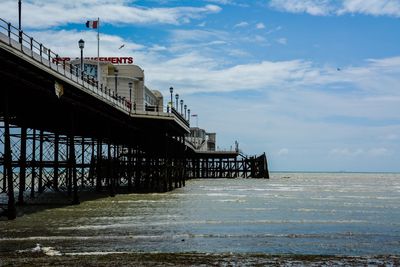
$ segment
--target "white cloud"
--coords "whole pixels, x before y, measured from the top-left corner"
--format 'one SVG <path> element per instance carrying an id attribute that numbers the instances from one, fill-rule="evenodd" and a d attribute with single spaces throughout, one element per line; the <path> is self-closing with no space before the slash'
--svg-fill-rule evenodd
<path id="1" fill-rule="evenodd" d="M 248 7 L 248 3 L 246 1 L 242 1 L 226 0 L 207 0 L 205 1 L 221 5 L 230 5 L 242 7 Z"/>
<path id="2" fill-rule="evenodd" d="M 207 50 L 211 51 L 210 47 L 216 48 L 219 47 L 225 47 L 229 42 L 228 34 L 222 31 L 208 30 L 199 29 L 197 30 L 174 30 L 170 31 L 170 38 L 171 42 L 169 47 L 169 51 L 179 54 L 185 51 L 199 51 L 200 48 L 204 52 Z"/>
<path id="3" fill-rule="evenodd" d="M 22 20 L 24 28 L 45 28 L 73 23 L 84 23 L 88 19 L 97 19 L 98 16 L 102 22 L 113 24 L 152 24 L 156 23 L 165 24 L 179 24 L 186 23 L 193 19 L 201 18 L 208 14 L 217 13 L 221 11 L 221 7 L 214 5 L 207 5 L 200 7 L 189 7 L 185 6 L 181 7 L 163 8 L 147 8 L 129 5 L 130 1 L 117 0 L 83 1 L 74 0 L 66 1 L 59 0 L 49 1 L 44 4 L 43 1 L 35 0 L 27 0 L 23 2 Z M 4 0 L 0 5 L 3 19 L 9 20 L 13 23 L 17 23 L 17 5 L 15 0 Z"/>
<path id="4" fill-rule="evenodd" d="M 158 45 L 156 44 L 149 48 L 150 51 L 166 51 L 167 49 L 167 47 Z"/>
<path id="5" fill-rule="evenodd" d="M 262 23 L 257 23 L 256 26 L 257 29 L 265 29 L 265 25 Z"/>
<path id="6" fill-rule="evenodd" d="M 235 57 L 245 57 L 250 55 L 247 51 L 238 49 L 231 49 L 227 51 L 228 53 L 228 55 Z"/>
<path id="7" fill-rule="evenodd" d="M 293 83 L 300 82 L 307 73 L 304 69 L 308 63 L 297 61 L 289 61 L 275 62 L 263 61 L 258 63 L 238 65 L 226 68 L 220 68 L 213 58 L 206 58 L 200 54 L 194 53 L 184 54 L 178 57 L 150 67 L 149 72 L 156 74 L 152 79 L 160 83 L 164 83 L 173 80 L 177 80 L 181 87 L 185 87 L 187 92 L 213 92 L 217 91 L 222 92 L 242 90 L 259 90 L 262 88 L 273 86 L 289 86 L 289 83 Z M 182 73 L 183 79 L 178 78 L 176 73 Z"/>
<path id="8" fill-rule="evenodd" d="M 360 14 L 378 16 L 385 16 L 400 17 L 400 0 L 337 0 L 288 0 L 284 1 L 278 0 L 270 0 L 269 6 L 278 10 L 293 13 L 306 13 L 317 16 L 335 15 L 354 14 Z"/>
<path id="9" fill-rule="evenodd" d="M 238 28 L 245 27 L 249 26 L 249 23 L 245 21 L 243 21 L 234 25 L 234 28 Z"/>
<path id="10" fill-rule="evenodd" d="M 208 0 L 206 1 L 210 2 L 223 5 L 231 4 L 234 2 L 230 0 Z"/>
<path id="11" fill-rule="evenodd" d="M 329 0 L 284 0 L 286 1 L 278 0 L 271 0 L 269 4 L 270 6 L 279 10 L 294 13 L 306 13 L 319 16 L 324 15 L 328 15 L 332 9 L 331 4 Z"/>
<path id="12" fill-rule="evenodd" d="M 282 26 L 278 26 L 272 29 L 267 31 L 267 34 L 271 34 L 275 32 L 277 32 L 281 30 L 282 30 Z"/>
<path id="13" fill-rule="evenodd" d="M 216 40 L 224 38 L 226 34 L 224 32 L 211 30 L 206 30 L 200 29 L 198 30 L 174 30 L 170 32 L 171 38 L 173 42 L 205 42 L 213 40 Z"/>
<path id="14" fill-rule="evenodd" d="M 74 30 L 70 31 L 63 30 L 59 31 L 54 31 L 50 30 L 48 31 L 35 31 L 30 33 L 37 41 L 41 42 L 48 47 L 61 56 L 79 56 L 80 51 L 77 43 L 79 39 L 83 39 L 85 42 L 84 54 L 88 56 L 97 56 L 97 31 L 78 31 Z M 111 35 L 101 34 L 100 37 L 101 40 L 100 45 L 100 55 L 114 56 L 125 55 L 128 53 L 133 53 L 145 49 L 145 46 L 127 40 L 115 35 Z M 119 49 L 120 45 L 125 43 L 124 49 Z"/>
<path id="15" fill-rule="evenodd" d="M 400 1 L 396 0 L 343 0 L 342 7 L 336 12 L 339 14 L 354 13 L 354 14 L 358 13 L 363 14 L 377 16 L 389 16 L 400 17 Z"/>

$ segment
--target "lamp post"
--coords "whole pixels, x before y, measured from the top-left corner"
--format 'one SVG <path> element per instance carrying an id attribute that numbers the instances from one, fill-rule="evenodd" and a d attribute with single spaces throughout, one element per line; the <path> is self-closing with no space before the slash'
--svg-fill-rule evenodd
<path id="1" fill-rule="evenodd" d="M 184 100 L 182 99 L 180 100 L 181 110 L 181 114 L 183 117 L 183 106 Z"/>
<path id="2" fill-rule="evenodd" d="M 80 66 L 81 74 L 81 78 L 83 79 L 84 70 L 83 67 L 83 53 L 84 45 L 85 43 L 83 39 L 80 39 L 78 42 L 80 50 L 81 50 Z"/>
<path id="3" fill-rule="evenodd" d="M 169 89 L 170 91 L 171 99 L 170 106 L 172 110 L 173 104 L 173 87 L 170 87 Z"/>
<path id="4" fill-rule="evenodd" d="M 190 123 L 190 115 L 191 111 L 189 108 L 187 112 L 188 112 L 188 118 L 187 118 L 189 125 Z"/>
<path id="5" fill-rule="evenodd" d="M 176 111 L 178 111 L 178 106 L 179 94 L 175 94 L 176 102 Z"/>
<path id="6" fill-rule="evenodd" d="M 129 99 L 131 106 L 132 104 L 132 91 L 133 83 L 131 82 L 128 83 L 129 91 Z"/>
<path id="7" fill-rule="evenodd" d="M 185 103 L 184 108 L 184 118 L 186 119 L 187 106 Z"/>
<path id="8" fill-rule="evenodd" d="M 118 75 L 118 69 L 114 69 L 115 79 L 115 92 L 117 98 L 118 96 L 117 89 Z"/>
<path id="9" fill-rule="evenodd" d="M 21 20 L 21 0 L 19 0 L 18 3 L 18 7 L 19 23 L 19 43 L 22 43 L 22 35 Z"/>

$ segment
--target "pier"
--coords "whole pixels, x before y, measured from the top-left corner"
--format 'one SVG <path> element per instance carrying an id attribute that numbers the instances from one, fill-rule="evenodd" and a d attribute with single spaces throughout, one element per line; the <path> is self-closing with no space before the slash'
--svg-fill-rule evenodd
<path id="1" fill-rule="evenodd" d="M 81 67 L 82 63 L 63 60 L 61 56 L 4 20 L 0 19 L 0 199 L 1 213 L 11 219 L 15 219 L 17 206 L 27 204 L 30 200 L 48 192 L 60 193 L 72 204 L 78 204 L 82 193 L 88 190 L 109 193 L 110 197 L 120 192 L 166 192 L 185 185 L 185 180 L 192 178 L 269 178 L 266 155 L 246 157 L 237 148 L 233 151 L 219 151 L 214 148 L 200 149 L 191 137 L 190 116 L 183 112 L 182 103 L 179 111 L 178 97 L 174 105 L 172 91 L 170 105 L 164 105 L 162 95 L 157 91 L 151 90 L 144 85 L 143 71 L 137 66 L 115 65 L 105 61 L 101 65 L 102 78 L 98 80 Z M 94 65 L 93 59 L 85 59 L 85 66 Z"/>

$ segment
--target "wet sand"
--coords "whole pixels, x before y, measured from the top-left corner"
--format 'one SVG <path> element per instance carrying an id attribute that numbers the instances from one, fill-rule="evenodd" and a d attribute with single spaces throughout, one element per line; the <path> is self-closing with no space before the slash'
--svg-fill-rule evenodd
<path id="1" fill-rule="evenodd" d="M 353 257 L 331 256 L 309 255 L 279 255 L 257 254 L 212 254 L 190 253 L 115 253 L 103 255 L 74 255 L 48 256 L 43 253 L 35 253 L 29 252 L 20 253 L 17 252 L 13 253 L 4 253 L 0 254 L 0 266 L 103 266 L 400 266 L 400 256 L 371 256 Z"/>

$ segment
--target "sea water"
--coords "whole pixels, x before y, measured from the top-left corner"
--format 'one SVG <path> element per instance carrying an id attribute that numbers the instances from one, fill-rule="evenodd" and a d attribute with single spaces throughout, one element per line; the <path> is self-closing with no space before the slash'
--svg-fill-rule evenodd
<path id="1" fill-rule="evenodd" d="M 105 197 L 83 202 L 77 206 L 50 207 L 27 213 L 13 221 L 0 221 L 0 252 L 8 252 L 33 248 L 38 243 L 45 247 L 50 247 L 63 254 L 103 254 L 115 252 L 147 252 L 256 253 L 283 254 L 354 255 L 400 255 L 400 174 L 380 173 L 272 173 L 271 179 L 195 179 L 186 182 L 186 187 L 162 194 L 121 194 L 114 197 Z"/>

